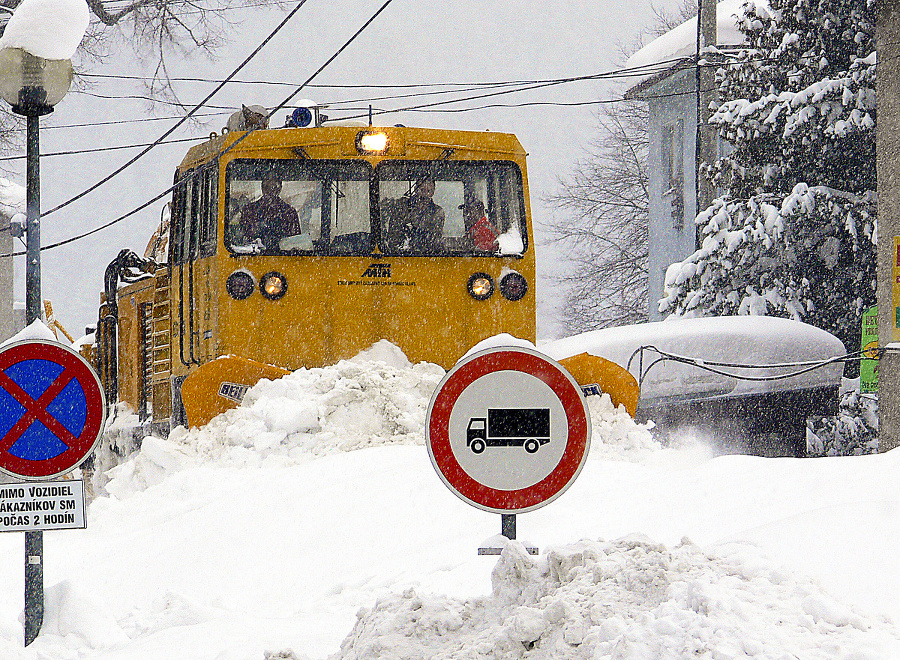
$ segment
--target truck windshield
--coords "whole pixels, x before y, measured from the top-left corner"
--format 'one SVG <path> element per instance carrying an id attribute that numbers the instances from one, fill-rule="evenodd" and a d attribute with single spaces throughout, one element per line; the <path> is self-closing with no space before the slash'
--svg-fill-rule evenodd
<path id="1" fill-rule="evenodd" d="M 236 159 L 228 164 L 226 170 L 226 197 L 225 244 L 233 254 L 367 254 L 372 250 L 369 192 L 372 169 L 365 161 L 323 161 L 280 159 Z"/>
<path id="2" fill-rule="evenodd" d="M 386 254 L 403 255 L 478 254 L 521 255 L 526 247 L 524 196 L 521 172 L 514 163 L 502 161 L 401 161 L 382 161 L 376 168 L 379 184 L 378 196 L 381 221 L 381 246 Z"/>

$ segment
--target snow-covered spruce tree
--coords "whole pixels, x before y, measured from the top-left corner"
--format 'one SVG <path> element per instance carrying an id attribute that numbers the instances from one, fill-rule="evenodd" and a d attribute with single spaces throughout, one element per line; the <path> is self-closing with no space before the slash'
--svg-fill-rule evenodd
<path id="1" fill-rule="evenodd" d="M 749 47 L 735 58 L 725 61 L 718 72 L 720 105 L 711 120 L 734 150 L 706 171 L 724 193 L 697 217 L 703 244 L 692 256 L 670 268 L 660 309 L 681 316 L 748 314 L 790 317 L 810 323 L 837 335 L 851 351 L 859 348 L 861 313 L 875 302 L 876 230 L 875 111 L 875 0 L 770 0 L 768 10 L 748 4 L 740 24 Z"/>

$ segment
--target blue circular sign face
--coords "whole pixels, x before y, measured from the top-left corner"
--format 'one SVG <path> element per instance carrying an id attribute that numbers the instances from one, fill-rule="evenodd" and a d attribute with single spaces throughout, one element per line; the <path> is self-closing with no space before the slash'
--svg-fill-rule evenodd
<path id="1" fill-rule="evenodd" d="M 76 351 L 54 342 L 34 340 L 15 343 L 0 350 L 0 471 L 25 479 L 43 479 L 63 474 L 77 467 L 90 453 L 102 433 L 105 422 L 105 397 L 99 379 L 86 361 Z"/>

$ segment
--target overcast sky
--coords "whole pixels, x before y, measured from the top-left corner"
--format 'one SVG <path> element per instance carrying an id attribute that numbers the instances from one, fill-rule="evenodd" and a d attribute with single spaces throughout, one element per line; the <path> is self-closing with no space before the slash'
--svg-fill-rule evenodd
<path id="1" fill-rule="evenodd" d="M 431 5 L 428 13 L 411 0 L 395 0 L 358 40 L 321 74 L 315 82 L 346 85 L 431 83 L 550 79 L 598 73 L 617 67 L 620 45 L 653 20 L 648 0 L 624 4 L 583 0 L 534 4 L 503 0 L 491 3 L 469 0 Z M 389 123 L 516 133 L 530 155 L 529 170 L 535 223 L 537 227 L 553 213 L 541 198 L 555 190 L 557 177 L 567 175 L 594 135 L 596 106 L 590 105 L 503 107 L 456 113 L 399 113 L 386 116 Z M 177 114 L 164 104 L 152 107 L 143 99 L 139 81 L 89 76 L 59 104 L 53 115 L 42 119 L 42 153 L 151 142 L 166 130 L 174 121 L 128 121 Z M 160 216 L 161 200 L 124 222 L 66 247 L 43 252 L 43 297 L 51 299 L 58 316 L 74 335 L 95 321 L 104 268 L 123 246 L 141 253 Z M 308 2 L 237 78 L 298 85 L 326 60 L 382 3 L 370 0 Z M 171 184 L 174 170 L 186 149 L 185 143 L 159 147 L 99 190 L 43 220 L 42 243 L 47 245 L 103 224 L 144 202 Z M 237 22 L 230 41 L 212 59 L 199 52 L 168 59 L 172 75 L 222 79 L 249 54 L 281 19 L 285 12 L 249 9 L 228 13 Z M 45 211 L 87 188 L 136 153 L 135 149 L 42 158 L 42 207 Z M 488 99 L 493 103 L 512 104 L 537 101 L 568 103 L 610 98 L 609 83 L 590 80 Z M 154 62 L 137 60 L 124 37 L 108 43 L 110 57 L 99 63 L 76 57 L 76 66 L 85 73 L 105 76 L 148 74 Z M 267 84 L 235 84 L 225 88 L 211 103 L 231 109 L 251 102 L 273 107 L 291 93 L 290 86 Z M 538 282 L 539 336 L 552 336 L 560 330 L 548 319 L 561 295 L 544 276 Z M 366 99 L 400 92 L 351 89 L 307 89 L 298 96 L 326 102 Z M 172 138 L 200 136 L 222 129 L 227 111 L 220 116 L 175 133 Z M 212 88 L 211 84 L 180 82 L 175 85 L 183 103 L 196 103 Z M 422 102 L 422 98 L 373 101 L 375 107 L 395 108 Z M 24 162 L 4 161 L 12 179 L 24 184 Z M 544 275 L 558 263 L 551 251 L 538 249 Z M 17 299 L 25 298 L 21 258 L 17 264 Z M 474 101 L 449 107 L 469 107 L 485 103 Z"/>

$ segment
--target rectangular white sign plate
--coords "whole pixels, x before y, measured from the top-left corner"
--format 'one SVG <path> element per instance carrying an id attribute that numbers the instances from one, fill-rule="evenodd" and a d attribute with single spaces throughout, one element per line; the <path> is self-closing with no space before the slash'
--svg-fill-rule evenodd
<path id="1" fill-rule="evenodd" d="M 86 528 L 84 492 L 83 480 L 68 480 L 66 481 L 14 483 L 0 483 L 0 532 L 23 532 Z"/>

